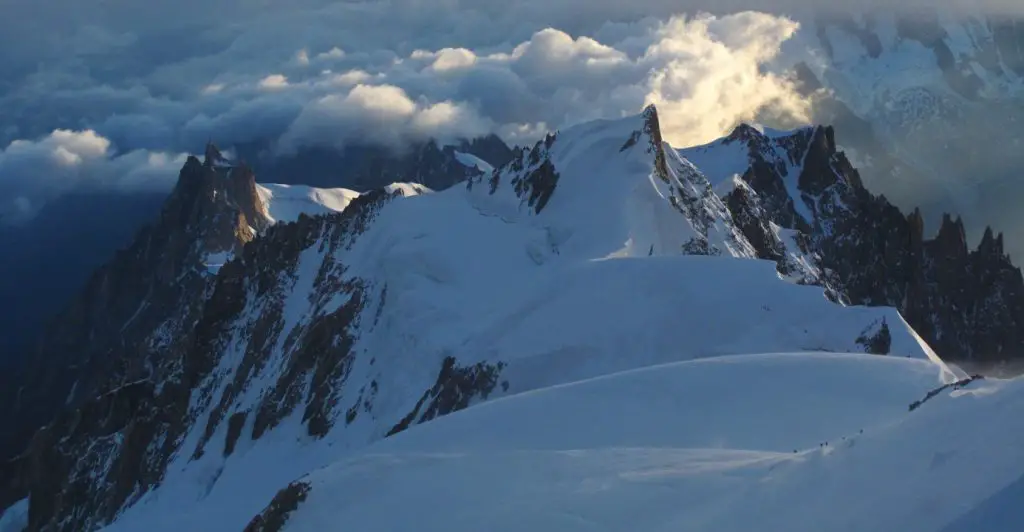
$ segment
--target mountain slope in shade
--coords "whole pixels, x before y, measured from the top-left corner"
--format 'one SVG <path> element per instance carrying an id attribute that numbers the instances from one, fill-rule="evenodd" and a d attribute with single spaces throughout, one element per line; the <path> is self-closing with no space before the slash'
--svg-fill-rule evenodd
<path id="1" fill-rule="evenodd" d="M 11 378 L 16 385 L 4 389 L 3 407 L 7 410 L 8 430 L 0 442 L 0 454 L 5 460 L 22 451 L 32 433 L 64 408 L 76 407 L 114 388 L 167 381 L 175 371 L 173 357 L 168 356 L 181 336 L 175 334 L 193 321 L 218 269 L 250 240 L 279 220 L 294 221 L 301 213 L 318 214 L 340 210 L 359 193 L 341 189 L 318 189 L 256 184 L 251 169 L 227 160 L 215 147 L 209 145 L 203 162 L 191 157 L 182 170 L 176 188 L 168 198 L 158 219 L 137 236 L 135 242 L 93 275 L 83 292 L 57 320 L 22 373 Z"/>
<path id="2" fill-rule="evenodd" d="M 8 375 L 31 359 L 35 359 L 34 344 L 54 319 L 61 320 L 60 313 L 85 287 L 91 273 L 106 263 L 113 254 L 131 243 L 136 232 L 156 219 L 168 192 L 140 194 L 79 190 L 60 197 L 46 204 L 37 216 L 24 225 L 6 226 L 0 223 L 0 248 L 5 250 L 5 261 L 0 261 L 0 299 L 19 311 L 10 313 L 0 324 L 0 365 Z M 316 153 L 281 159 L 266 158 L 246 149 L 233 150 L 245 155 L 264 181 L 277 179 L 300 186 L 355 187 L 363 191 L 391 184 L 394 179 L 383 181 L 389 176 L 407 175 L 436 187 L 449 186 L 481 171 L 488 172 L 491 164 L 499 165 L 507 160 L 510 149 L 494 135 L 445 146 L 434 142 L 418 143 L 399 151 L 372 146 L 353 148 L 340 154 L 328 150 L 321 157 Z M 17 386 L 0 376 L 0 405 L 12 405 L 17 399 Z M 307 206 L 314 208 L 309 214 L 327 212 L 312 205 L 298 203 L 289 215 L 292 219 Z M 207 262 L 213 270 L 224 262 L 226 255 L 215 255 Z M 0 456 L 10 456 L 4 443 L 0 442 Z"/>
<path id="3" fill-rule="evenodd" d="M 158 331 L 176 340 L 159 354 L 166 370 L 161 378 L 109 383 L 102 395 L 66 412 L 36 436 L 28 453 L 7 466 L 6 505 L 30 495 L 30 527 L 87 530 L 120 519 L 130 524 L 165 511 L 179 512 L 233 484 L 252 459 L 286 453 L 295 460 L 260 460 L 265 476 L 250 479 L 246 498 L 221 508 L 224 518 L 243 526 L 281 486 L 347 452 L 486 399 L 529 391 L 647 365 L 755 351 L 820 351 L 887 354 L 940 361 L 892 308 L 843 307 L 827 301 L 822 289 L 783 282 L 770 262 L 751 260 L 756 251 L 702 172 L 662 142 L 655 108 L 640 116 L 581 125 L 550 136 L 491 173 L 438 193 L 406 184 L 354 196 L 343 211 L 269 226 L 232 256 L 200 290 L 198 312 L 190 322 Z"/>
<path id="4" fill-rule="evenodd" d="M 7 312 L 0 324 L 0 365 L 5 373 L 22 364 L 24 355 L 49 321 L 83 288 L 90 274 L 118 250 L 131 242 L 139 228 L 156 216 L 167 197 L 166 193 L 150 193 L 127 196 L 117 192 L 86 191 L 67 194 L 45 204 L 35 218 L 18 226 L 0 225 L 0 249 L 4 249 L 4 256 L 0 263 L 0 299 L 10 308 L 16 308 L 18 312 Z"/>
<path id="5" fill-rule="evenodd" d="M 876 357 L 803 354 L 734 356 L 659 366 L 493 401 L 420 427 L 347 456 L 292 483 L 274 499 L 282 503 L 289 492 L 302 495 L 261 512 L 262 522 L 283 522 L 282 532 L 349 529 L 408 530 L 427 524 L 442 530 L 646 530 L 743 531 L 754 530 L 833 531 L 890 530 L 933 532 L 962 529 L 1010 532 L 1018 528 L 1021 510 L 1005 503 L 997 514 L 991 501 L 1015 489 L 1013 484 L 1024 472 L 1024 452 L 1017 443 L 1024 426 L 1015 412 L 1024 406 L 1024 382 L 976 382 L 956 392 L 940 394 L 921 408 L 909 413 L 906 404 L 940 381 L 935 367 L 923 362 Z M 197 505 L 197 514 L 182 516 L 180 523 L 220 523 L 216 503 Z"/>
<path id="6" fill-rule="evenodd" d="M 19 379 L 21 386 L 14 401 L 3 404 L 11 410 L 15 446 L 3 449 L 5 459 L 20 449 L 29 433 L 53 417 L 60 408 L 96 397 L 112 382 L 133 382 L 142 378 L 164 379 L 160 355 L 151 356 L 176 341 L 175 337 L 154 335 L 169 320 L 179 323 L 190 323 L 202 300 L 207 274 L 200 266 L 207 256 L 235 252 L 269 224 L 258 198 L 253 174 L 242 167 L 235 171 L 219 166 L 220 153 L 210 146 L 204 162 L 190 157 L 180 174 L 178 184 L 165 203 L 158 221 L 140 232 L 133 244 L 92 275 L 82 292 L 53 323 L 34 352 Z"/>

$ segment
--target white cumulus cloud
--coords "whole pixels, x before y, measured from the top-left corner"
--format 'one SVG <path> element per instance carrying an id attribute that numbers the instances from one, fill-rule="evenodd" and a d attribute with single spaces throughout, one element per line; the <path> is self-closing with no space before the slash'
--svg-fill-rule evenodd
<path id="1" fill-rule="evenodd" d="M 113 153 L 111 141 L 90 130 L 81 131 L 57 130 L 45 137 L 34 141 L 20 140 L 11 143 L 0 151 L 0 223 L 17 223 L 29 219 L 49 200 L 70 190 L 97 189 L 131 192 L 169 190 L 186 156 L 139 150 L 121 154 Z"/>

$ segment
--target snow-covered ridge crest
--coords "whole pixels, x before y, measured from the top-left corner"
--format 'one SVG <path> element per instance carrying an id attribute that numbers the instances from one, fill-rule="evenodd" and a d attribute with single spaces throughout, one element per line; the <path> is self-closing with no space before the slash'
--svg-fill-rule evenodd
<path id="1" fill-rule="evenodd" d="M 723 204 L 699 170 L 679 156 L 661 137 L 657 110 L 652 104 L 639 115 L 616 120 L 598 120 L 551 134 L 530 149 L 524 148 L 517 152 L 513 161 L 491 173 L 468 181 L 467 188 L 473 193 L 471 201 L 481 212 L 541 227 L 549 236 L 551 251 L 556 254 L 571 254 L 593 258 L 689 254 L 727 255 L 752 258 L 753 251 L 735 229 Z"/>

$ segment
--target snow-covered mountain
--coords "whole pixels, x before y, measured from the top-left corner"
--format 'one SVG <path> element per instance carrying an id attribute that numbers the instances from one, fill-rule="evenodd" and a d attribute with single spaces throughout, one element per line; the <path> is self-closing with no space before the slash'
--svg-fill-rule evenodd
<path id="1" fill-rule="evenodd" d="M 372 529 L 404 529 L 389 490 L 404 493 L 441 474 L 443 489 L 414 503 L 457 493 L 457 507 L 501 509 L 498 527 L 576 529 L 644 514 L 652 525 L 714 530 L 741 526 L 736 510 L 749 503 L 769 523 L 788 519 L 779 509 L 807 492 L 828 503 L 827 471 L 840 470 L 845 483 L 863 487 L 868 471 L 893 471 L 911 444 L 948 454 L 937 434 L 968 454 L 976 442 L 927 411 L 973 412 L 977 405 L 951 396 L 982 389 L 974 382 L 945 389 L 912 413 L 907 406 L 965 374 L 944 362 L 888 303 L 922 313 L 930 335 L 980 349 L 990 340 L 1016 339 L 1021 277 L 992 239 L 987 248 L 968 253 L 961 234 L 926 240 L 919 222 L 866 191 L 827 127 L 765 133 L 746 126 L 708 146 L 677 151 L 663 141 L 654 107 L 635 117 L 582 124 L 548 136 L 492 170 L 472 158 L 480 174 L 442 193 L 403 183 L 364 193 L 256 184 L 250 170 L 232 165 L 211 148 L 204 162 L 190 158 L 158 223 L 101 271 L 55 344 L 73 352 L 89 347 L 74 367 L 48 363 L 26 381 L 39 398 L 65 387 L 68 406 L 34 436 L 27 451 L 0 466 L 0 519 L 17 520 L 25 513 L 31 530 L 127 530 L 322 529 L 326 522 Z M 1023 473 L 1012 450 L 985 457 L 1000 474 L 971 478 L 972 499 L 916 522 L 907 520 L 936 503 L 941 484 L 914 494 L 910 510 L 897 508 L 848 523 L 936 531 Z M 470 529 L 488 528 L 474 510 L 431 519 Z M 985 385 L 992 404 L 1016 405 L 1018 385 Z M 1009 441 L 1021 431 L 1009 423 L 989 429 L 992 442 Z M 872 451 L 830 452 L 844 437 Z M 677 513 L 686 503 L 705 507 L 690 523 Z M 888 492 L 863 489 L 856 504 L 867 505 Z M 798 514 L 789 529 L 809 529 L 815 514 Z M 464 482 L 472 470 L 493 474 L 476 486 Z M 964 254 L 940 261 L 935 254 L 962 245 Z M 784 473 L 777 495 L 763 479 Z M 981 319 L 991 319 L 985 334 L 975 331 Z M 987 281 L 959 286 L 964 277 Z"/>
<path id="2" fill-rule="evenodd" d="M 251 167 L 228 160 L 218 149 L 208 146 L 204 163 L 193 157 L 183 169 L 177 187 L 167 199 L 161 217 L 138 236 L 132 246 L 119 252 L 113 261 L 93 274 L 83 290 L 57 320 L 26 360 L 20 375 L 10 377 L 11 386 L 0 387 L 0 411 L 9 419 L 8 436 L 0 439 L 0 458 L 5 459 L 17 454 L 40 424 L 61 409 L 97 395 L 107 382 L 132 382 L 153 373 L 153 367 L 136 353 L 161 352 L 173 342 L 171 336 L 154 337 L 170 319 L 189 324 L 193 306 L 200 304 L 212 275 L 251 238 L 278 221 L 294 222 L 300 214 L 317 215 L 341 210 L 360 193 L 346 189 L 326 189 L 297 185 L 256 185 Z M 466 177 L 481 172 L 472 156 L 430 143 L 438 153 L 431 159 L 439 167 Z M 478 146 L 484 141 L 474 141 L 466 146 Z M 410 184 L 410 191 L 423 187 Z M 359 174 L 352 169 L 346 176 Z M 434 153 L 424 147 L 423 154 Z M 23 282 L 34 283 L 32 276 Z"/>
<path id="3" fill-rule="evenodd" d="M 816 121 L 834 124 L 843 134 L 843 144 L 873 191 L 885 194 L 903 209 L 921 208 L 930 230 L 940 225 L 943 212 L 959 213 L 969 222 L 966 229 L 971 242 L 979 242 L 987 225 L 1008 233 L 1007 249 L 1018 259 L 1024 252 L 1024 240 L 1015 235 L 1024 222 L 1015 203 L 1024 190 L 1018 178 L 1024 129 L 1014 111 L 1024 105 L 1024 19 L 1005 16 L 971 14 L 939 4 L 932 11 L 901 12 L 883 11 L 802 19 L 802 30 L 784 51 L 787 64 L 794 65 L 809 94 L 818 87 L 828 90 L 816 106 Z"/>

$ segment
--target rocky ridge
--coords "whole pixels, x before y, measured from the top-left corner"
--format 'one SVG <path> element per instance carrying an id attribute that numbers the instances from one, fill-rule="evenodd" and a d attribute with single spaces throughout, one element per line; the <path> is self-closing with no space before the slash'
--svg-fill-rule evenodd
<path id="1" fill-rule="evenodd" d="M 164 352 L 174 350 L 178 337 L 170 332 L 194 320 L 211 277 L 205 265 L 211 256 L 234 254 L 269 225 L 255 186 L 254 175 L 247 166 L 230 166 L 213 145 L 207 147 L 204 162 L 191 156 L 180 172 L 178 185 L 166 201 L 158 221 L 140 231 L 133 244 L 92 275 L 83 291 L 62 315 L 55 319 L 17 380 L 22 384 L 14 401 L 2 403 L 11 408 L 15 438 L 5 440 L 0 456 L 9 457 L 18 451 L 42 419 L 51 419 L 60 408 L 74 407 L 110 388 L 142 380 L 158 382 L 167 377 Z"/>
<path id="2" fill-rule="evenodd" d="M 1024 133 L 1014 112 L 1024 99 L 1024 19 L 1006 12 L 969 13 L 938 5 L 931 9 L 821 16 L 804 22 L 809 31 L 794 50 L 795 73 L 813 106 L 813 121 L 833 125 L 841 132 L 843 146 L 873 193 L 883 193 L 906 213 L 920 207 L 929 234 L 939 229 L 944 211 L 964 215 L 966 233 L 971 246 L 977 246 L 988 226 L 1006 231 L 1005 250 L 1019 262 L 1024 251 L 1024 242 L 1011 231 L 1022 223 L 1015 201 L 1021 193 L 1016 173 L 1021 163 L 1017 146 L 1024 141 Z"/>
<path id="3" fill-rule="evenodd" d="M 1002 235 L 986 229 L 978 247 L 970 250 L 962 221 L 945 216 L 935 237 L 926 239 L 924 221 L 919 210 L 905 216 L 883 196 L 871 195 L 845 155 L 837 149 L 834 129 L 827 127 L 808 128 L 789 133 L 765 133 L 743 125 L 717 144 L 683 151 L 684 155 L 700 161 L 714 151 L 739 147 L 747 154 L 749 165 L 734 176 L 714 176 L 733 186 L 724 196 L 734 219 L 757 250 L 758 257 L 777 261 L 782 275 L 799 270 L 798 282 L 823 286 L 832 299 L 845 304 L 896 307 L 912 326 L 945 360 L 992 364 L 1020 358 L 1024 353 L 1024 280 L 1005 252 Z"/>

